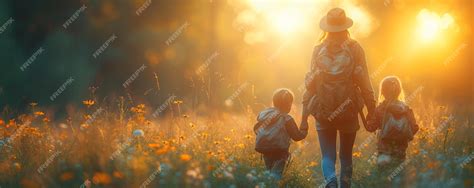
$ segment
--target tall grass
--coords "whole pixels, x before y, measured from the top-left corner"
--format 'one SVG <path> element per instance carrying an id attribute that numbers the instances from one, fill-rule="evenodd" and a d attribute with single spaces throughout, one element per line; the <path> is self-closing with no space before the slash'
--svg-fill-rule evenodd
<path id="1" fill-rule="evenodd" d="M 316 187 L 323 184 L 320 151 L 315 128 L 311 127 L 309 136 L 303 141 L 291 145 L 292 160 L 285 172 L 283 180 L 275 183 L 265 170 L 261 156 L 253 150 L 255 137 L 252 130 L 256 112 L 249 110 L 241 114 L 223 113 L 216 117 L 200 116 L 193 112 L 186 112 L 177 109 L 184 102 L 174 101 L 163 118 L 156 119 L 149 116 L 154 110 L 142 104 L 128 107 L 121 101 L 109 106 L 97 104 L 95 100 L 84 101 L 84 111 L 72 113 L 64 122 L 52 122 L 48 119 L 54 115 L 45 113 L 33 103 L 31 107 L 31 113 L 21 115 L 14 119 L 4 119 L 0 121 L 0 137 L 3 142 L 0 153 L 0 187 L 138 187 L 142 186 L 155 187 L 270 187 L 274 186 L 295 187 Z M 473 128 L 466 118 L 454 113 L 452 108 L 420 102 L 412 106 L 421 129 L 409 146 L 407 153 L 407 165 L 401 170 L 405 175 L 404 187 L 473 187 L 474 165 L 469 159 L 473 154 Z M 373 160 L 376 152 L 376 139 L 362 128 L 358 133 L 354 147 L 354 162 L 353 187 L 377 187 L 387 181 L 387 176 L 379 175 Z M 94 114 L 99 108 L 104 110 L 100 113 Z"/>

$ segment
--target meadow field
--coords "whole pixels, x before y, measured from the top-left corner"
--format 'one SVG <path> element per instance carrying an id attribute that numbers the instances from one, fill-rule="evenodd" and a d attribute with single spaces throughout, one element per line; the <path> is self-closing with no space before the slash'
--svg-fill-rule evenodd
<path id="1" fill-rule="evenodd" d="M 324 184 L 321 171 L 319 146 L 314 125 L 310 129 L 309 135 L 305 140 L 291 144 L 292 159 L 281 182 L 274 182 L 265 169 L 260 155 L 254 149 L 254 135 L 252 128 L 255 121 L 255 112 L 248 108 L 245 113 L 233 114 L 221 112 L 211 116 L 203 116 L 193 112 L 182 112 L 180 107 L 187 102 L 178 100 L 170 100 L 166 117 L 154 118 L 151 114 L 155 111 L 144 104 L 130 105 L 123 98 L 114 105 L 103 106 L 94 100 L 85 100 L 83 110 L 75 112 L 63 122 L 52 122 L 48 113 L 35 103 L 30 104 L 30 112 L 11 119 L 1 119 L 0 126 L 1 149 L 0 154 L 0 187 L 7 187 L 260 187 L 318 187 Z M 392 177 L 405 172 L 405 187 L 473 187 L 474 166 L 471 160 L 474 156 L 473 143 L 473 125 L 463 115 L 453 114 L 452 107 L 425 102 L 415 101 L 414 110 L 421 129 L 409 146 L 406 162 L 392 172 Z M 388 177 L 377 174 L 374 161 L 376 154 L 376 136 L 367 132 L 362 127 L 357 136 L 353 154 L 354 162 L 353 187 L 376 187 L 383 181 L 387 181 Z M 294 107 L 292 113 L 298 121 L 298 108 Z"/>

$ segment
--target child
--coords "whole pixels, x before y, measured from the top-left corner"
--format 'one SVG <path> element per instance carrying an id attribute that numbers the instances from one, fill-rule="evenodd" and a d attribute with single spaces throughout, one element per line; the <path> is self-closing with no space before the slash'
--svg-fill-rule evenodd
<path id="1" fill-rule="evenodd" d="M 273 97 L 273 106 L 275 107 L 268 108 L 259 113 L 257 118 L 258 122 L 255 124 L 254 129 L 256 135 L 256 151 L 262 153 L 266 168 L 270 171 L 271 175 L 277 180 L 280 180 L 284 169 L 290 154 L 289 151 L 290 139 L 297 141 L 304 139 L 307 135 L 308 129 L 308 125 L 307 121 L 303 121 L 299 130 L 294 119 L 288 114 L 290 111 L 292 106 L 294 95 L 290 90 L 282 88 L 275 91 Z"/>
<path id="2" fill-rule="evenodd" d="M 380 170 L 389 172 L 401 164 L 405 159 L 408 142 L 412 140 L 419 128 L 414 117 L 413 112 L 409 106 L 403 102 L 404 100 L 401 83 L 398 77 L 394 76 L 389 76 L 384 78 L 380 84 L 380 90 L 379 101 L 383 101 L 376 108 L 374 114 L 368 117 L 368 121 L 366 129 L 370 132 L 374 132 L 379 129 L 377 150 L 378 150 L 377 164 Z"/>

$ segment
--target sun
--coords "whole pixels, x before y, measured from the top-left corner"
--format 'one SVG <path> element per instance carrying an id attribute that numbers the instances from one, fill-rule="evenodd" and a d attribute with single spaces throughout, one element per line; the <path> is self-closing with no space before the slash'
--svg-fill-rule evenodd
<path id="1" fill-rule="evenodd" d="M 273 28 L 279 33 L 285 35 L 291 34 L 299 30 L 303 20 L 296 11 L 281 11 L 283 12 L 277 12 L 272 14 L 274 15 L 269 16 L 270 22 Z"/>
<path id="2" fill-rule="evenodd" d="M 297 32 L 304 30 L 309 24 L 309 22 L 312 17 L 310 16 L 314 11 L 314 7 L 319 7 L 315 5 L 317 5 L 321 0 L 316 1 L 312 0 L 247 0 L 250 6 L 257 14 L 262 16 L 263 20 L 262 24 L 265 23 L 267 29 L 280 35 L 288 37 Z"/>
<path id="3" fill-rule="evenodd" d="M 454 21 L 453 17 L 450 14 L 446 13 L 441 16 L 438 13 L 430 11 L 426 9 L 422 9 L 417 16 L 417 22 L 418 26 L 416 31 L 419 39 L 424 42 L 427 42 L 436 40 L 442 32 L 443 32 L 453 25 Z"/>

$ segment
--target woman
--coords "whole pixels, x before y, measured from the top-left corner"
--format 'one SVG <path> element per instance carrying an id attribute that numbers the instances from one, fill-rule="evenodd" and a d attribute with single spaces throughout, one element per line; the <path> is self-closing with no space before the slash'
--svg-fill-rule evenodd
<path id="1" fill-rule="evenodd" d="M 304 107 L 303 112 L 303 121 L 307 121 L 307 119 L 310 114 L 314 116 L 316 120 L 316 124 L 322 156 L 322 169 L 326 184 L 326 187 L 337 187 L 338 183 L 335 171 L 336 153 L 336 144 L 337 132 L 339 132 L 340 142 L 340 146 L 339 157 L 341 161 L 341 173 L 340 182 L 342 188 L 350 187 L 352 174 L 352 150 L 357 131 L 359 128 L 358 114 L 362 114 L 362 109 L 365 103 L 370 116 L 375 108 L 375 98 L 368 74 L 365 56 L 363 49 L 356 41 L 350 38 L 348 30 L 354 22 L 346 16 L 344 10 L 339 8 L 334 8 L 329 11 L 326 16 L 321 19 L 320 27 L 325 33 L 320 44 L 314 47 L 311 64 L 311 70 L 306 76 L 306 89 L 303 102 Z"/>

